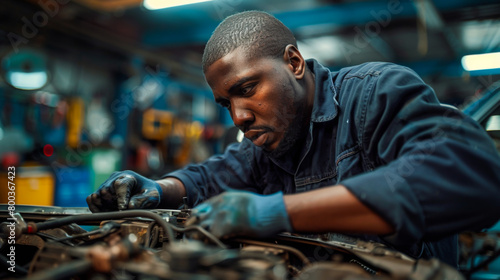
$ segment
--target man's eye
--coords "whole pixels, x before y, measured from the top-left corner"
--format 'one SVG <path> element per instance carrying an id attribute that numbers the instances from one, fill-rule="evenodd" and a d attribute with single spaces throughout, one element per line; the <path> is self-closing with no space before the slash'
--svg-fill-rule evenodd
<path id="1" fill-rule="evenodd" d="M 243 95 L 247 94 L 253 89 L 253 85 L 249 85 L 251 86 L 246 86 L 241 88 L 240 91 L 241 95 Z"/>

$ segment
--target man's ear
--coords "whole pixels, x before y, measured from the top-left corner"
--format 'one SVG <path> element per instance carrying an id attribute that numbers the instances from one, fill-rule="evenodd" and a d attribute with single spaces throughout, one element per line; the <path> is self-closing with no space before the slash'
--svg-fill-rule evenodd
<path id="1" fill-rule="evenodd" d="M 306 66 L 305 61 L 302 56 L 298 49 L 294 45 L 290 44 L 286 46 L 284 53 L 283 58 L 285 62 L 288 66 L 297 79 L 301 79 L 304 77 L 305 73 Z"/>

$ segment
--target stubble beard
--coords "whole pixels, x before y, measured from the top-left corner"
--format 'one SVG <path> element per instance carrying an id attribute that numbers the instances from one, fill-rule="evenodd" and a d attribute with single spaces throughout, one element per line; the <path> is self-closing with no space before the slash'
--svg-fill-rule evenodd
<path id="1" fill-rule="evenodd" d="M 296 149 L 302 147 L 295 147 L 298 143 L 302 143 L 306 138 L 310 122 L 310 112 L 306 108 L 303 103 L 294 100 L 295 117 L 289 124 L 283 138 L 275 149 L 271 151 L 264 151 L 267 156 L 273 158 L 281 158 L 291 150 L 294 148 Z"/>

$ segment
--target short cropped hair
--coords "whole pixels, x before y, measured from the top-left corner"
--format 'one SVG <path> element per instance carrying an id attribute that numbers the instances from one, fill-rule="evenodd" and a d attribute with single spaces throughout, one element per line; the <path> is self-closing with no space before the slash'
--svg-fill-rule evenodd
<path id="1" fill-rule="evenodd" d="M 285 48 L 289 43 L 297 47 L 296 39 L 293 34 L 283 23 L 273 16 L 265 12 L 259 11 L 247 11 L 232 15 L 228 17 L 218 25 L 206 45 L 204 51 L 202 61 L 203 72 L 205 72 L 210 65 L 240 46 L 246 50 L 247 55 L 254 57 L 277 57 L 282 56 Z"/>

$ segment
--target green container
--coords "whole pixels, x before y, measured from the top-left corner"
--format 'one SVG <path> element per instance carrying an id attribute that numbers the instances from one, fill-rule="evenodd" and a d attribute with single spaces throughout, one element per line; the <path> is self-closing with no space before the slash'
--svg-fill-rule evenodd
<path id="1" fill-rule="evenodd" d="M 122 158 L 120 152 L 117 150 L 112 149 L 94 148 L 89 154 L 86 158 L 86 164 L 90 167 L 91 171 L 91 183 L 93 187 L 93 191 L 97 190 L 102 183 L 114 172 L 120 170 L 120 165 Z"/>

